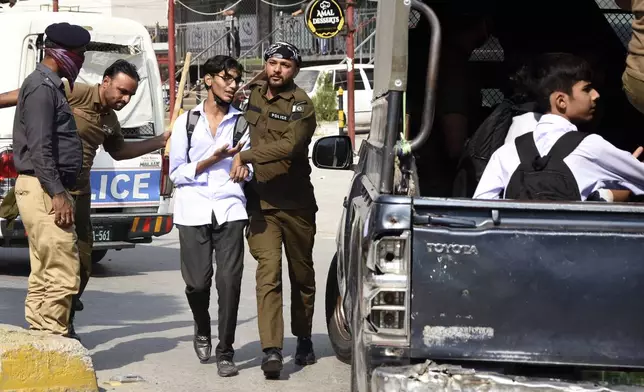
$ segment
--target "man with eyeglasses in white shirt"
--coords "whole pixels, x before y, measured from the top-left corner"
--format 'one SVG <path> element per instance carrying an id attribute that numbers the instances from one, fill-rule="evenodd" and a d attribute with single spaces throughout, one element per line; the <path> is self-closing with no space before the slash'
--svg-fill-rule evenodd
<path id="1" fill-rule="evenodd" d="M 179 116 L 174 124 L 170 145 L 170 178 L 177 187 L 174 198 L 174 221 L 179 231 L 180 245 L 181 271 L 186 285 L 186 295 L 193 314 L 195 325 L 193 345 L 198 358 L 203 364 L 210 359 L 212 347 L 209 308 L 213 272 L 212 255 L 214 249 L 217 266 L 215 277 L 215 283 L 218 294 L 218 331 L 219 343 L 216 348 L 218 374 L 223 377 L 236 375 L 238 370 L 233 360 L 233 349 L 242 280 L 244 247 L 244 232 L 248 219 L 243 185 L 252 178 L 252 167 L 246 164 L 231 172 L 234 155 L 249 147 L 247 130 L 234 146 L 235 123 L 242 113 L 230 104 L 241 83 L 242 65 L 230 56 L 218 55 L 208 60 L 202 68 L 205 74 L 204 81 L 208 95 L 206 100 L 190 111 Z"/>

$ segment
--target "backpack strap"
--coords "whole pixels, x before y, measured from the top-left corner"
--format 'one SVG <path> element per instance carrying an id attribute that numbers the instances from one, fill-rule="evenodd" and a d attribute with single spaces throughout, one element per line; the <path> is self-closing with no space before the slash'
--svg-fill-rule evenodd
<path id="1" fill-rule="evenodd" d="M 239 142 L 248 128 L 248 123 L 246 119 L 245 118 L 244 114 L 241 114 L 237 116 L 235 123 L 235 124 L 233 136 L 233 142 L 232 146 L 235 147 Z"/>
<path id="2" fill-rule="evenodd" d="M 247 129 L 250 133 L 248 122 L 245 117 L 245 112 L 250 109 L 250 110 L 255 111 L 256 107 L 250 104 L 252 97 L 255 88 L 252 88 L 248 98 L 247 102 L 241 104 L 239 108 L 241 114 L 237 116 L 234 129 L 233 138 L 233 142 L 232 146 L 235 147 L 239 142 L 245 133 Z"/>
<path id="3" fill-rule="evenodd" d="M 538 150 L 534 141 L 534 137 L 533 132 L 529 132 L 516 138 L 515 140 L 515 144 L 521 163 L 533 165 L 532 164 L 535 160 L 541 156 Z"/>
<path id="4" fill-rule="evenodd" d="M 588 134 L 583 132 L 575 131 L 570 131 L 559 138 L 546 156 L 541 156 L 536 146 L 532 132 L 522 135 L 515 140 L 515 144 L 522 164 L 528 164 L 538 171 L 543 170 L 552 158 L 562 160 L 575 150 L 579 144 L 583 141 Z"/>
<path id="5" fill-rule="evenodd" d="M 186 131 L 187 139 L 188 143 L 187 144 L 186 157 L 187 163 L 190 163 L 189 151 L 191 147 L 191 140 L 194 129 L 200 117 L 201 112 L 190 110 L 188 113 L 186 121 Z"/>
<path id="6" fill-rule="evenodd" d="M 559 139 L 553 146 L 548 154 L 550 157 L 562 160 L 572 153 L 578 146 L 588 135 L 588 133 L 576 131 L 570 131 L 565 134 L 559 138 Z"/>

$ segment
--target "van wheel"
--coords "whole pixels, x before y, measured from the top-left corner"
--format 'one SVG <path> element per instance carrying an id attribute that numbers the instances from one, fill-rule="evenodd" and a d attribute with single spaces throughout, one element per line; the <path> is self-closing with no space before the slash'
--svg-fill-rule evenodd
<path id="1" fill-rule="evenodd" d="M 343 362 L 349 364 L 351 360 L 352 344 L 352 340 L 351 335 L 348 329 L 342 306 L 342 298 L 339 292 L 337 278 L 337 253 L 333 259 L 328 272 L 325 299 L 326 317 L 328 333 L 332 347 L 338 359 Z"/>
<path id="2" fill-rule="evenodd" d="M 92 251 L 91 260 L 92 258 L 92 264 L 96 264 L 100 262 L 105 256 L 107 252 L 107 249 L 102 249 L 104 250 L 96 250 Z"/>

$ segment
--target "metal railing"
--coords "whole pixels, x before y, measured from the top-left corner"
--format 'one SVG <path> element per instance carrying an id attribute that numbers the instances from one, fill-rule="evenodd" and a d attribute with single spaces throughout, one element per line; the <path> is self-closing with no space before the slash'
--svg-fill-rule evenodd
<path id="1" fill-rule="evenodd" d="M 342 33 L 331 39 L 319 39 L 310 34 L 306 26 L 302 15 L 295 16 L 280 14 L 273 14 L 273 21 L 274 29 L 267 35 L 258 39 L 240 38 L 241 48 L 238 58 L 243 59 L 261 58 L 261 54 L 267 46 L 278 40 L 290 42 L 299 48 L 303 58 L 314 56 L 318 59 L 322 59 L 326 55 L 334 55 L 339 56 L 346 55 L 346 36 Z M 229 28 L 229 21 L 209 21 L 178 24 L 177 29 L 176 49 L 177 59 L 183 58 L 188 51 L 195 53 L 207 51 L 206 56 L 195 56 L 195 61 L 201 58 L 229 52 L 227 40 L 223 42 L 219 39 L 217 44 L 210 43 L 218 37 L 224 36 L 234 38 L 232 32 Z M 373 40 L 375 28 L 375 15 L 372 11 L 363 13 L 357 13 L 356 20 L 356 30 L 354 34 L 356 49 L 356 56 L 365 61 L 370 61 L 376 48 Z"/>
<path id="2" fill-rule="evenodd" d="M 376 32 L 374 31 L 355 47 L 354 51 L 357 56 L 357 62 L 363 65 L 364 58 L 366 53 L 368 56 L 368 60 L 367 64 L 373 64 L 375 57 L 375 40 Z M 347 62 L 347 58 L 344 58 L 339 64 L 343 64 Z M 368 50 L 364 50 L 364 46 L 368 46 Z"/>

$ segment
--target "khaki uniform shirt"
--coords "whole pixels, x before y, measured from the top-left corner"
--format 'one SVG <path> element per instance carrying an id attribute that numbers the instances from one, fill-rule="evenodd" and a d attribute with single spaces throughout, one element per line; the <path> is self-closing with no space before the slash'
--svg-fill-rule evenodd
<path id="1" fill-rule="evenodd" d="M 82 141 L 83 149 L 83 160 L 81 173 L 75 186 L 71 193 L 75 195 L 91 194 L 90 173 L 98 147 L 102 144 L 108 153 L 117 151 L 123 147 L 125 142 L 117 116 L 114 110 L 109 108 L 103 108 L 100 102 L 99 91 L 100 84 L 92 85 L 75 83 L 73 93 L 69 88 L 69 84 L 65 81 L 65 91 L 77 125 L 77 131 Z"/>
<path id="2" fill-rule="evenodd" d="M 311 169 L 308 157 L 308 148 L 317 126 L 313 104 L 306 92 L 294 85 L 292 89 L 283 92 L 269 100 L 266 96 L 268 85 L 263 82 L 251 88 L 251 94 L 245 115 L 250 127 L 250 149 L 240 152 L 243 161 L 252 163 L 254 170 L 254 178 L 247 186 L 248 207 L 250 211 L 259 207 L 263 210 L 274 209 L 317 209 L 313 186 L 310 179 Z"/>
<path id="3" fill-rule="evenodd" d="M 628 45 L 628 55 L 626 61 L 626 72 L 632 77 L 641 81 L 644 81 L 644 0 L 632 0 L 631 10 L 634 15 L 634 19 L 632 25 L 632 37 Z"/>

